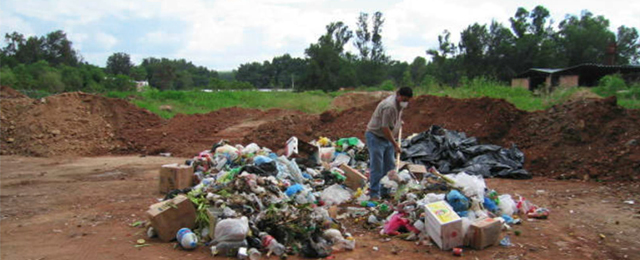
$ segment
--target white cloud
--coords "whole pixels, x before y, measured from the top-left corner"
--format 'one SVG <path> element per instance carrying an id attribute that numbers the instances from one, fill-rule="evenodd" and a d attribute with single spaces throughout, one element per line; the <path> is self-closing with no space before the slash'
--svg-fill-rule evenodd
<path id="1" fill-rule="evenodd" d="M 520 6 L 530 10 L 539 4 L 545 6 L 551 13 L 556 25 L 569 13 L 577 15 L 586 8 L 596 15 L 603 15 L 610 20 L 612 32 L 622 24 L 632 27 L 640 27 L 640 1 L 632 0 L 600 1 L 582 1 L 578 3 L 569 1 L 541 0 L 536 2 L 505 0 L 434 0 L 430 1 L 416 0 L 390 1 L 348 0 L 338 2 L 323 0 L 239 0 L 232 1 L 186 0 L 182 1 L 168 0 L 100 0 L 92 1 L 70 0 L 47 1 L 35 0 L 5 1 L 0 12 L 3 32 L 16 30 L 24 34 L 44 33 L 59 29 L 65 30 L 84 56 L 95 60 L 106 55 L 82 50 L 108 51 L 117 46 L 134 57 L 159 56 L 171 58 L 182 58 L 219 70 L 233 69 L 242 63 L 266 60 L 285 53 L 300 57 L 306 48 L 325 32 L 325 25 L 335 21 L 344 21 L 351 29 L 356 30 L 356 19 L 360 12 L 371 13 L 381 11 L 385 20 L 382 36 L 387 53 L 394 59 L 410 62 L 417 56 L 424 56 L 427 49 L 436 47 L 438 35 L 446 29 L 450 31 L 453 42 L 457 42 L 461 31 L 472 23 L 488 24 L 493 19 L 509 27 L 508 20 Z M 126 28 L 131 22 L 142 22 L 135 33 L 119 28 Z M 151 46 L 155 53 L 138 53 L 140 44 Z M 179 29 L 166 27 L 171 22 L 179 23 Z M 354 49 L 351 41 L 346 48 Z M 154 23 L 162 25 L 153 28 Z"/>
<path id="2" fill-rule="evenodd" d="M 180 35 L 174 34 L 170 34 L 166 32 L 158 30 L 158 31 L 149 32 L 145 34 L 140 38 L 138 39 L 138 43 L 148 45 L 154 45 L 168 43 L 177 43 L 180 39 Z"/>
<path id="3" fill-rule="evenodd" d="M 9 28 L 9 30 L 3 30 L 4 33 L 18 32 L 26 36 L 31 36 L 35 35 L 35 32 L 31 25 L 25 20 L 10 13 L 6 12 L 6 10 L 0 10 L 1 24 L 2 28 Z"/>
<path id="4" fill-rule="evenodd" d="M 95 39 L 100 46 L 105 50 L 110 50 L 118 43 L 118 39 L 114 36 L 110 34 L 102 32 L 97 32 L 95 35 Z"/>

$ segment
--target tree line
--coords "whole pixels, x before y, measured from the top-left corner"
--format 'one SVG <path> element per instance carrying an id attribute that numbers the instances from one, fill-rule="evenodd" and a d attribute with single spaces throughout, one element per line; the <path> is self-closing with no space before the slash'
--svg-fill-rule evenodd
<path id="1" fill-rule="evenodd" d="M 163 90 L 185 90 L 201 88 L 222 89 L 283 88 L 332 91 L 342 88 L 366 86 L 430 86 L 436 84 L 454 86 L 465 80 L 480 77 L 506 82 L 519 73 L 533 67 L 561 68 L 586 63 L 602 63 L 606 60 L 619 65 L 638 64 L 640 57 L 640 43 L 637 28 L 620 26 L 615 33 L 609 30 L 609 20 L 584 10 L 580 16 L 568 15 L 555 28 L 548 9 L 542 6 L 537 6 L 530 11 L 521 6 L 505 24 L 494 20 L 487 24 L 473 23 L 461 31 L 459 43 L 451 42 L 451 32 L 445 30 L 438 38 L 438 46 L 425 50 L 425 57 L 418 56 L 410 63 L 391 59 L 386 53 L 383 43 L 384 18 L 380 11 L 372 14 L 362 13 L 357 17 L 355 31 L 340 21 L 327 24 L 325 33 L 305 49 L 303 58 L 292 57 L 288 54 L 277 56 L 269 61 L 245 63 L 231 72 L 218 72 L 182 59 L 146 57 L 139 65 L 133 64 L 129 55 L 120 51 L 109 56 L 104 68 L 88 64 L 74 48 L 63 31 L 55 31 L 40 37 L 34 36 L 26 38 L 18 32 L 5 35 L 6 46 L 0 51 L 0 76 L 3 84 L 26 90 L 42 90 L 50 92 L 75 91 L 79 90 L 93 92 L 112 90 L 129 91 L 135 89 L 135 81 L 147 81 L 151 87 Z M 344 49 L 350 43 L 358 52 L 352 53 Z"/>
<path id="2" fill-rule="evenodd" d="M 451 42 L 451 32 L 445 30 L 438 38 L 438 46 L 425 51 L 426 57 L 417 56 L 411 63 L 394 60 L 386 55 L 382 40 L 383 15 L 379 11 L 370 16 L 362 12 L 357 18 L 357 26 L 355 33 L 342 22 L 333 22 L 326 26 L 326 33 L 305 50 L 305 59 L 291 59 L 279 60 L 299 64 L 303 61 L 305 69 L 296 72 L 284 70 L 299 83 L 296 87 L 302 89 L 319 89 L 331 91 L 344 87 L 377 86 L 384 85 L 390 81 L 393 86 L 420 86 L 443 85 L 456 86 L 465 80 L 481 77 L 506 83 L 516 75 L 530 68 L 561 68 L 586 63 L 604 63 L 607 59 L 615 65 L 639 64 L 640 58 L 640 44 L 637 28 L 620 26 L 615 33 L 609 30 L 610 21 L 603 16 L 597 16 L 588 11 L 583 11 L 580 16 L 568 15 L 554 28 L 549 11 L 543 6 L 537 6 L 530 11 L 520 6 L 506 24 L 494 20 L 489 24 L 475 23 L 466 27 L 460 34 L 459 43 Z M 275 59 L 271 62 L 242 64 L 238 70 L 237 79 L 248 81 L 260 88 L 274 86 L 289 87 L 288 83 L 275 79 L 274 67 Z M 345 47 L 351 40 L 357 50 L 356 54 L 345 51 Z M 278 67 L 289 67 L 280 63 Z"/>
<path id="3" fill-rule="evenodd" d="M 26 91 L 39 91 L 45 93 L 58 93 L 68 91 L 102 92 L 114 90 L 119 91 L 133 91 L 136 87 L 136 81 L 140 82 L 145 81 L 152 87 L 162 90 L 189 90 L 197 88 L 224 89 L 250 89 L 255 88 L 250 83 L 231 80 L 220 79 L 217 72 L 202 66 L 197 66 L 183 59 L 156 58 L 152 57 L 146 58 L 138 65 L 133 64 L 129 54 L 121 52 L 115 53 L 109 56 L 104 68 L 92 65 L 84 61 L 81 55 L 73 48 L 72 43 L 63 31 L 59 30 L 40 37 L 35 36 L 27 37 L 17 32 L 5 35 L 6 46 L 0 51 L 0 77 L 3 85 Z"/>

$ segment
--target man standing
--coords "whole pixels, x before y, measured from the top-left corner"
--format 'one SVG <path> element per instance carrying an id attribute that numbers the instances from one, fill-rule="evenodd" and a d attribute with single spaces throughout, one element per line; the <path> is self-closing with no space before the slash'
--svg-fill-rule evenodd
<path id="1" fill-rule="evenodd" d="M 413 95 L 412 89 L 408 87 L 401 87 L 395 94 L 388 97 L 379 103 L 372 116 L 367 126 L 367 130 L 365 134 L 367 147 L 368 147 L 370 158 L 370 199 L 375 200 L 387 195 L 388 190 L 380 185 L 380 180 L 391 170 L 395 168 L 394 155 L 401 152 L 400 144 L 393 137 L 397 135 L 402 123 L 401 117 L 402 111 L 408 104 Z"/>

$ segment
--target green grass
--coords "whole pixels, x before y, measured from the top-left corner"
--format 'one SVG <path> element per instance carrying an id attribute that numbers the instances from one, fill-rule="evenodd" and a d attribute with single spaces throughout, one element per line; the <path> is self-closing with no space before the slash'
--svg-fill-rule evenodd
<path id="1" fill-rule="evenodd" d="M 333 98 L 340 94 L 332 93 L 325 93 L 321 91 L 312 91 L 299 93 L 287 92 L 232 91 L 211 92 L 211 93 L 196 91 L 156 91 L 153 90 L 141 93 L 131 92 L 111 92 L 107 93 L 107 97 L 122 98 L 133 97 L 133 103 L 139 107 L 144 108 L 164 118 L 170 118 L 179 113 L 185 114 L 206 113 L 223 108 L 238 106 L 238 107 L 263 109 L 280 108 L 284 109 L 297 110 L 308 113 L 320 113 L 328 109 Z M 161 111 L 159 107 L 163 105 L 169 105 L 173 107 L 172 111 Z"/>
<path id="2" fill-rule="evenodd" d="M 179 113 L 185 114 L 206 113 L 223 108 L 236 106 L 246 108 L 268 109 L 277 108 L 296 110 L 308 113 L 319 113 L 331 109 L 330 104 L 334 98 L 349 92 L 339 91 L 326 93 L 318 90 L 299 93 L 287 92 L 230 91 L 224 91 L 208 93 L 197 91 L 164 91 L 150 90 L 142 93 L 132 92 L 109 92 L 106 96 L 117 98 L 128 98 L 137 106 L 148 110 L 164 118 L 170 118 Z M 538 92 L 531 92 L 525 89 L 507 86 L 485 79 L 476 79 L 463 83 L 462 87 L 433 86 L 413 88 L 415 95 L 423 95 L 448 96 L 454 98 L 473 98 L 486 97 L 502 99 L 513 104 L 519 109 L 527 111 L 543 110 L 566 101 L 576 92 L 587 90 L 602 96 L 606 96 L 601 88 L 580 88 L 558 89 L 550 93 Z M 634 86 L 625 91 L 616 93 L 618 100 L 618 105 L 633 109 L 640 109 L 640 90 L 639 86 Z M 373 91 L 386 90 L 387 86 L 380 87 L 359 87 L 355 91 Z M 172 105 L 173 111 L 162 111 L 158 108 L 163 105 Z"/>

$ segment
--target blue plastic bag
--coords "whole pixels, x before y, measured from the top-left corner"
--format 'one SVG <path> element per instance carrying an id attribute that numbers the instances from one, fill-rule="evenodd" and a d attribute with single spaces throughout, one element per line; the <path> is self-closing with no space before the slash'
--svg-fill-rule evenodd
<path id="1" fill-rule="evenodd" d="M 485 208 L 486 209 L 494 213 L 498 210 L 498 207 L 495 202 L 491 199 L 485 196 L 483 204 Z"/>
<path id="2" fill-rule="evenodd" d="M 264 163 L 269 163 L 273 161 L 274 160 L 270 158 L 265 156 L 259 155 L 260 156 L 255 156 L 253 159 L 256 166 L 260 165 Z"/>
<path id="3" fill-rule="evenodd" d="M 292 197 L 293 196 L 299 192 L 303 190 L 304 190 L 304 186 L 300 184 L 296 184 L 287 188 L 287 189 L 285 192 L 285 193 L 288 197 Z"/>
<path id="4" fill-rule="evenodd" d="M 447 201 L 457 213 L 461 212 L 466 211 L 469 209 L 470 205 L 469 199 L 467 198 L 463 195 L 457 190 L 451 190 L 446 196 Z"/>

